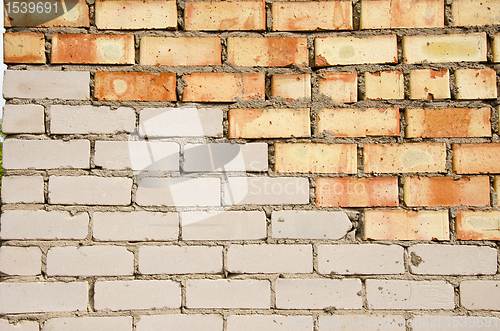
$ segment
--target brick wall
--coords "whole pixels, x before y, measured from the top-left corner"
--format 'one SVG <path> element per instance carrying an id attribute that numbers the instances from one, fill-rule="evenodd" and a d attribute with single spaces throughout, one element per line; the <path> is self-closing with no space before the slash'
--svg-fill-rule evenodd
<path id="1" fill-rule="evenodd" d="M 7 18 L 3 58 L 9 67 L 4 76 L 3 130 L 7 137 L 3 146 L 2 212 L 0 234 L 0 330 L 117 330 L 241 331 L 260 330 L 498 330 L 500 326 L 500 277 L 498 270 L 500 163 L 498 76 L 500 69 L 500 1 L 488 0 L 239 1 L 120 1 L 80 0 L 72 10 L 47 22 Z"/>

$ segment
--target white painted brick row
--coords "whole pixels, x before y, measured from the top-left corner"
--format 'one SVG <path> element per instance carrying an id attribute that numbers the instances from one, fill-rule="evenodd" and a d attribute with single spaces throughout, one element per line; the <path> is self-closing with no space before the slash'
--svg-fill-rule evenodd
<path id="1" fill-rule="evenodd" d="M 42 255 L 41 250 L 37 247 L 24 247 L 4 246 L 0 246 L 0 272 L 9 275 L 37 275 L 41 274 L 41 266 L 42 264 L 41 259 Z"/>
<path id="2" fill-rule="evenodd" d="M 178 331 L 189 331 L 198 330 L 202 326 L 204 331 L 223 331 L 223 322 L 222 315 L 209 315 L 187 314 L 169 314 L 167 315 L 156 315 L 140 316 L 136 325 L 136 331 L 169 331 L 173 330 Z"/>
<path id="3" fill-rule="evenodd" d="M 500 327 L 500 320 L 498 317 L 484 316 L 475 316 L 471 315 L 467 316 L 449 315 L 427 315 L 423 316 L 416 316 L 408 320 L 407 324 L 412 327 L 412 331 L 425 331 L 429 330 L 438 331 L 455 331 L 459 330 L 476 331 L 482 331 L 484 330 L 489 331 L 498 330 Z"/>
<path id="4" fill-rule="evenodd" d="M 0 330 L 5 331 L 39 331 L 39 326 L 38 322 L 32 321 L 18 321 L 20 322 L 14 324 L 9 323 L 9 321 L 2 319 L 0 319 Z"/>
<path id="5" fill-rule="evenodd" d="M 473 280 L 469 281 L 462 281 L 460 284 L 460 304 L 467 309 L 474 310 L 500 310 L 500 281 L 480 280 Z"/>
<path id="6" fill-rule="evenodd" d="M 233 315 L 228 317 L 227 322 L 227 331 L 251 331 L 255 330 L 278 331 L 286 331 L 290 330 L 303 331 L 313 331 L 314 322 L 312 316 L 293 316 L 271 315 Z"/>
<path id="7" fill-rule="evenodd" d="M 40 105 L 5 105 L 3 109 L 2 126 L 2 132 L 5 134 L 9 134 L 28 133 L 37 134 L 45 133 L 45 118 L 44 107 Z"/>
<path id="8" fill-rule="evenodd" d="M 2 179 L 2 186 L 1 193 L 2 203 L 44 203 L 44 181 L 42 176 L 4 176 Z"/>
<path id="9" fill-rule="evenodd" d="M 368 315 L 350 315 L 330 315 L 320 316 L 318 322 L 319 327 L 318 329 L 322 331 L 335 331 L 342 330 L 365 331 L 406 331 L 405 322 L 406 322 L 404 316 L 396 315 L 376 315 L 372 314 Z"/>
<path id="10" fill-rule="evenodd" d="M 128 316 L 115 316 L 113 317 L 88 317 L 66 318 L 56 318 L 47 320 L 42 327 L 42 331 L 63 331 L 67 330 L 78 331 L 86 331 L 90 330 L 97 331 L 132 331 L 132 317 Z"/>

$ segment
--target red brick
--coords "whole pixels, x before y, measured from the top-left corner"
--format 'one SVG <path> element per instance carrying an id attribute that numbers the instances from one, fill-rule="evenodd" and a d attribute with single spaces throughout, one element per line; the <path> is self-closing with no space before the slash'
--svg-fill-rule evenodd
<path id="1" fill-rule="evenodd" d="M 398 206 L 398 177 L 363 178 L 344 177 L 340 178 L 316 178 L 316 206 L 321 207 L 365 207 Z"/>
<path id="2" fill-rule="evenodd" d="M 66 63 L 89 64 L 135 64 L 134 35 L 100 35 L 78 34 L 54 34 L 52 38 L 52 44 L 51 63 Z"/>
<path id="3" fill-rule="evenodd" d="M 176 101 L 176 75 L 173 73 L 154 73 L 132 72 L 95 72 L 95 98 L 99 100 L 126 100 L 149 101 Z"/>
<path id="4" fill-rule="evenodd" d="M 356 102 L 358 94 L 357 91 L 357 73 L 343 72 L 335 72 L 333 73 L 321 73 L 318 75 L 319 79 L 319 93 L 330 97 L 333 101 L 338 102 L 343 102 L 347 103 Z"/>
<path id="5" fill-rule="evenodd" d="M 75 7 L 68 11 L 64 14 L 49 21 L 46 21 L 47 14 L 27 13 L 23 16 L 17 15 L 17 19 L 15 20 L 11 17 L 4 17 L 4 27 L 11 27 L 33 26 L 44 27 L 90 27 L 89 16 L 89 8 L 85 0 L 79 0 Z M 52 6 L 56 2 L 59 6 L 57 7 L 58 11 L 63 9 L 60 1 L 51 1 Z"/>
<path id="6" fill-rule="evenodd" d="M 488 176 L 475 176 L 473 177 L 463 177 L 457 180 L 452 177 L 409 177 L 405 178 L 404 187 L 404 201 L 407 206 L 438 207 L 436 206 L 489 206 L 490 202 L 490 185 Z"/>
<path id="7" fill-rule="evenodd" d="M 33 33 L 4 33 L 3 37 L 4 47 L 4 63 L 45 63 L 45 39 L 43 34 Z"/>
<path id="8" fill-rule="evenodd" d="M 457 238 L 461 240 L 500 240 L 500 211 L 495 210 L 489 211 L 472 211 L 466 210 L 464 211 L 458 211 L 456 219 L 456 226 Z"/>
<path id="9" fill-rule="evenodd" d="M 481 143 L 477 144 L 452 144 L 453 156 L 453 172 L 461 174 L 477 174 L 500 173 L 500 162 L 498 162 L 498 157 L 500 154 L 500 143 Z"/>
<path id="10" fill-rule="evenodd" d="M 216 102 L 232 102 L 240 100 L 260 99 L 264 99 L 265 95 L 265 79 L 263 74 L 257 73 L 192 73 L 183 77 L 187 85 L 184 89 L 183 94 L 183 101 Z"/>
<path id="11" fill-rule="evenodd" d="M 311 99 L 311 74 L 282 74 L 280 75 L 273 75 L 271 83 L 271 95 L 284 98 L 288 101 L 304 98 Z"/>

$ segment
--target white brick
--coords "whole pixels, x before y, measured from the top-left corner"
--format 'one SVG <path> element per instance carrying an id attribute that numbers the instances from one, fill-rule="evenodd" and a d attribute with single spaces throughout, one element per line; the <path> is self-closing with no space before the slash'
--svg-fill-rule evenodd
<path id="1" fill-rule="evenodd" d="M 104 276 L 127 275 L 133 274 L 134 257 L 132 252 L 128 251 L 125 247 L 109 246 L 100 246 L 68 247 L 56 247 L 50 248 L 47 254 L 47 275 L 87 276 L 98 275 Z"/>
<path id="2" fill-rule="evenodd" d="M 285 210 L 283 211 L 274 211 L 271 218 L 272 224 L 272 238 L 318 239 L 339 239 L 345 236 L 352 227 L 352 225 L 346 213 L 342 212 L 312 211 Z"/>
<path id="3" fill-rule="evenodd" d="M 228 250 L 227 255 L 227 267 L 229 272 L 234 273 L 312 273 L 313 269 L 312 245 L 265 245 L 231 245 Z M 288 258 L 293 256 L 293 260 Z"/>
<path id="4" fill-rule="evenodd" d="M 122 132 L 128 133 L 134 131 L 136 119 L 136 114 L 134 108 L 125 107 L 121 107 L 117 109 L 112 109 L 106 106 L 100 106 L 84 105 L 78 106 L 58 105 L 54 105 L 49 107 L 50 119 L 50 133 L 55 134 L 114 134 Z"/>
<path id="5" fill-rule="evenodd" d="M 4 74 L 3 93 L 4 98 L 8 99 L 13 98 L 34 98 L 47 99 L 80 100 L 88 100 L 90 97 L 90 90 L 89 86 L 90 80 L 90 73 L 82 71 L 22 71 L 6 70 Z"/>
<path id="6" fill-rule="evenodd" d="M 68 330 L 77 331 L 86 331 L 90 330 L 95 331 L 132 331 L 132 317 L 128 316 L 115 316 L 113 317 L 87 317 L 65 318 L 60 318 L 50 319 L 43 324 L 42 331 L 64 331 Z"/>
<path id="7" fill-rule="evenodd" d="M 188 280 L 186 286 L 186 308 L 253 308 L 270 309 L 270 299 L 271 293 L 269 280 L 230 280 L 222 279 L 220 280 Z"/>
<path id="8" fill-rule="evenodd" d="M 68 212 L 63 211 L 25 210 L 7 210 L 3 212 L 1 219 L 0 238 L 4 240 L 15 239 L 40 239 L 44 240 L 51 239 L 82 239 L 86 237 L 88 232 L 89 217 L 87 213 L 79 213 L 73 216 Z"/>
<path id="9" fill-rule="evenodd" d="M 453 286 L 443 281 L 420 281 L 398 280 L 378 280 L 370 279 L 366 281 L 366 292 L 369 309 L 454 309 L 454 291 Z"/>
<path id="10" fill-rule="evenodd" d="M 204 331 L 222 331 L 223 325 L 222 315 L 217 314 L 213 315 L 179 314 L 170 314 L 166 315 L 155 315 L 141 316 L 136 323 L 136 331 L 169 331 L 173 330 L 180 331 L 191 331 L 199 329 L 202 325 Z"/>
<path id="11" fill-rule="evenodd" d="M 284 204 L 305 204 L 309 203 L 309 182 L 307 178 L 300 178 L 284 177 L 280 178 L 258 177 L 230 177 L 225 185 L 225 202 L 227 205 L 248 204 L 275 205 Z"/>
<path id="12" fill-rule="evenodd" d="M 198 109 L 194 107 L 183 107 L 181 108 L 146 108 L 141 111 L 139 119 L 139 134 L 142 138 L 144 136 L 151 137 L 173 137 L 196 136 L 214 136 L 218 137 L 222 136 L 223 130 L 222 124 L 223 120 L 223 111 L 219 108 L 202 108 Z"/>
<path id="13" fill-rule="evenodd" d="M 200 246 L 143 246 L 139 248 L 139 271 L 143 274 L 178 274 L 201 273 L 222 273 L 222 247 L 218 246 L 214 247 Z"/>
<path id="14" fill-rule="evenodd" d="M 2 130 L 3 134 L 28 133 L 45 133 L 45 118 L 44 107 L 40 105 L 5 105 L 3 109 Z"/>
<path id="15" fill-rule="evenodd" d="M 19 283 L 6 283 L 0 283 L 0 313 L 46 312 L 67 311 L 86 311 L 87 307 L 87 290 L 88 286 L 87 282 L 73 282 L 67 283 L 45 282 Z"/>
<path id="16" fill-rule="evenodd" d="M 154 212 L 139 211 L 135 212 L 95 212 L 93 215 L 93 238 L 100 241 L 162 241 L 175 240 L 178 238 L 179 226 L 178 213 L 166 213 Z"/>
<path id="17" fill-rule="evenodd" d="M 490 274 L 496 274 L 497 270 L 497 252 L 494 248 L 487 247 L 448 245 L 416 245 L 409 248 L 408 252 L 410 256 L 410 269 L 412 273 L 417 274 L 448 275 L 467 275 Z"/>
<path id="18" fill-rule="evenodd" d="M 179 171 L 179 145 L 173 142 L 143 141 L 96 141 L 95 146 L 95 156 L 94 161 L 96 166 L 99 166 L 105 169 L 111 169 L 120 170 L 125 169 L 159 171 Z"/>
<path id="19" fill-rule="evenodd" d="M 135 280 L 131 281 L 96 281 L 94 289 L 94 304 L 96 310 L 108 310 L 117 311 L 121 310 L 144 309 L 180 308 L 181 303 L 181 289 L 179 283 L 169 280 Z"/>
<path id="20" fill-rule="evenodd" d="M 333 315 L 319 316 L 318 324 L 319 326 L 318 330 L 323 331 L 337 331 L 341 330 L 360 331 L 406 331 L 405 320 L 404 316 L 396 315 L 371 315 Z"/>
<path id="21" fill-rule="evenodd" d="M 0 272 L 9 275 L 37 275 L 41 274 L 41 250 L 37 247 L 24 247 L 2 246 L 0 248 Z"/>
<path id="22" fill-rule="evenodd" d="M 74 204 L 87 205 L 130 205 L 131 197 L 132 179 L 119 177 L 101 177 L 83 176 L 79 177 L 59 176 L 50 176 L 48 189 L 49 193 L 49 204 L 65 204 L 70 205 Z"/>
<path id="23" fill-rule="evenodd" d="M 220 206 L 220 178 L 214 178 L 177 177 L 179 178 L 145 178 L 139 181 L 136 196 L 136 204 L 143 206 L 161 205 L 174 206 Z"/>
<path id="24" fill-rule="evenodd" d="M 90 142 L 87 140 L 72 140 L 68 141 L 56 140 L 26 140 L 6 139 L 3 144 L 3 167 L 6 169 L 44 169 L 67 168 L 79 168 L 88 169 L 90 165 Z"/>
<path id="25" fill-rule="evenodd" d="M 9 321 L 2 319 L 0 319 L 0 330 L 3 331 L 39 331 L 39 326 L 38 322 L 34 321 L 20 321 L 14 324 L 9 323 Z"/>
<path id="26" fill-rule="evenodd" d="M 256 330 L 277 331 L 287 331 L 291 330 L 302 331 L 313 331 L 314 320 L 312 316 L 292 316 L 270 315 L 233 315 L 228 317 L 227 322 L 227 331 L 252 331 Z"/>
<path id="27" fill-rule="evenodd" d="M 499 299 L 500 295 L 500 281 L 479 280 L 475 281 L 471 280 L 472 281 L 462 281 L 460 284 L 460 304 L 467 309 L 474 310 L 500 310 L 500 303 Z"/>
<path id="28" fill-rule="evenodd" d="M 10 176 L 6 177 L 2 177 L 2 188 L 1 193 L 2 203 L 44 203 L 44 181 L 42 176 Z"/>
<path id="29" fill-rule="evenodd" d="M 268 145 L 264 143 L 235 144 L 227 143 L 211 143 L 209 144 L 187 144 L 184 148 L 184 163 L 183 170 L 187 172 L 224 171 L 266 171 L 268 168 Z"/>
<path id="30" fill-rule="evenodd" d="M 329 307 L 333 307 L 336 309 L 362 309 L 362 298 L 360 294 L 362 287 L 360 279 L 345 279 L 341 280 L 333 279 L 278 279 L 276 282 L 276 306 L 280 309 L 323 309 Z"/>
<path id="31" fill-rule="evenodd" d="M 425 316 L 417 315 L 407 321 L 408 325 L 411 325 L 413 331 L 426 331 L 430 330 L 437 331 L 455 331 L 459 330 L 476 331 L 492 331 L 497 330 L 500 326 L 500 319 L 495 317 L 487 316 L 474 316 L 470 315 L 466 316 L 436 315 L 429 315 Z"/>
<path id="32" fill-rule="evenodd" d="M 182 240 L 255 240 L 267 238 L 267 227 L 266 216 L 264 212 L 254 211 L 229 211 L 209 212 L 205 211 L 201 212 L 193 211 L 195 212 L 181 212 L 182 236 Z"/>
<path id="33" fill-rule="evenodd" d="M 364 75 L 365 79 L 365 100 L 395 99 L 404 99 L 405 95 L 404 90 L 404 79 L 402 71 L 383 71 L 372 73 L 366 71 Z"/>
<path id="34" fill-rule="evenodd" d="M 397 245 L 381 245 L 373 244 L 361 245 L 351 244 L 349 245 L 322 245 L 318 246 L 318 272 L 324 274 L 401 274 L 405 273 L 404 260 L 404 248 Z"/>

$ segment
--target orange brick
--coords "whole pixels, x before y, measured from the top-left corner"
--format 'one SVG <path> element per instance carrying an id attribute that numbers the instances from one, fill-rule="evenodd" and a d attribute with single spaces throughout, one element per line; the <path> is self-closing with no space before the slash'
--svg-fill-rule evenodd
<path id="1" fill-rule="evenodd" d="M 357 102 L 357 73 L 343 72 L 334 72 L 332 73 L 321 73 L 318 75 L 319 81 L 319 93 L 330 97 L 333 101 L 338 102 L 344 102 L 346 103 Z"/>
<path id="2" fill-rule="evenodd" d="M 305 143 L 275 143 L 275 164 L 274 171 L 282 173 L 332 173 L 353 174 L 357 173 L 357 146 L 354 144 L 327 144 Z"/>
<path id="3" fill-rule="evenodd" d="M 361 5 L 361 29 L 367 29 L 390 28 L 421 28 L 444 27 L 444 0 L 427 0 L 423 1 L 407 0 L 362 0 Z"/>
<path id="4" fill-rule="evenodd" d="M 397 99 L 404 99 L 404 79 L 402 71 L 383 71 L 373 73 L 365 72 L 365 100 Z"/>
<path id="5" fill-rule="evenodd" d="M 188 31 L 194 30 L 211 31 L 218 31 L 227 30 L 231 31 L 240 30 L 259 30 L 261 31 L 266 29 L 266 14 L 264 1 L 188 1 L 184 10 L 185 17 L 185 29 Z"/>
<path id="6" fill-rule="evenodd" d="M 135 0 L 99 0 L 95 2 L 95 14 L 96 26 L 100 29 L 175 29 L 177 26 L 177 8 L 176 1 L 148 0 L 137 1 Z"/>
<path id="7" fill-rule="evenodd" d="M 279 37 L 229 37 L 227 42 L 228 52 L 228 62 L 232 63 L 239 66 L 256 66 L 267 67 L 288 66 L 292 64 L 303 66 L 308 66 L 308 57 L 307 38 Z"/>
<path id="8" fill-rule="evenodd" d="M 344 178 L 316 178 L 316 206 L 321 207 L 365 207 L 398 206 L 398 178 L 394 177 L 364 178 L 342 177 Z"/>
<path id="9" fill-rule="evenodd" d="M 420 137 L 427 138 L 450 137 L 484 137 L 491 136 L 490 113 L 490 108 L 471 109 L 463 108 L 446 108 L 442 109 L 405 109 L 405 115 L 406 121 L 408 124 L 406 128 L 406 138 L 416 138 Z"/>
<path id="10" fill-rule="evenodd" d="M 31 33 L 4 33 L 3 37 L 4 47 L 4 63 L 45 63 L 45 39 L 43 34 Z"/>
<path id="11" fill-rule="evenodd" d="M 424 172 L 446 172 L 445 166 L 446 160 L 446 148 L 444 143 L 411 143 L 395 144 L 364 144 L 364 168 L 366 173 L 401 173 Z"/>
<path id="12" fill-rule="evenodd" d="M 176 101 L 176 75 L 173 73 L 154 73 L 132 72 L 95 72 L 95 98 L 99 100 L 126 100 L 149 101 Z"/>
<path id="13" fill-rule="evenodd" d="M 451 7 L 452 13 L 452 18 L 453 26 L 468 26 L 483 25 L 500 24 L 500 17 L 498 13 L 500 12 L 500 3 L 496 0 L 454 0 Z"/>
<path id="14" fill-rule="evenodd" d="M 23 15 L 16 14 L 14 19 L 14 16 L 7 17 L 6 11 L 4 9 L 4 27 L 35 27 L 33 26 L 41 27 L 90 27 L 89 16 L 89 8 L 85 0 L 72 0 L 66 2 L 66 8 L 71 10 L 66 10 L 64 14 L 49 21 L 47 21 L 48 15 L 44 13 L 27 13 Z M 58 5 L 56 10 L 60 11 L 64 10 L 61 5 L 61 1 L 51 1 L 52 7 L 51 7 L 54 11 L 54 2 Z M 54 12 L 52 11 L 52 18 Z"/>
<path id="15" fill-rule="evenodd" d="M 52 44 L 51 63 L 66 63 L 89 64 L 135 64 L 134 35 L 100 35 L 78 34 L 54 34 L 52 37 Z"/>
<path id="16" fill-rule="evenodd" d="M 453 156 L 453 172 L 461 174 L 477 174 L 496 173 L 500 173 L 500 162 L 498 162 L 498 157 L 500 154 L 500 143 L 481 143 L 477 144 L 452 144 Z"/>
<path id="17" fill-rule="evenodd" d="M 350 1 L 305 1 L 303 2 L 273 2 L 271 11 L 273 19 L 272 31 L 302 31 L 325 30 L 348 30 L 352 29 L 352 5 Z"/>
<path id="18" fill-rule="evenodd" d="M 221 65 L 221 47 L 220 38 L 216 37 L 154 37 L 146 36 L 141 38 L 140 45 L 140 65 L 163 65 L 176 66 L 197 65 L 201 66 L 206 65 Z"/>
<path id="19" fill-rule="evenodd" d="M 294 99 L 299 99 L 303 98 L 310 99 L 311 97 L 311 74 L 283 74 L 279 75 L 273 75 L 271 83 L 271 95 L 284 98 L 288 101 L 292 101 Z"/>
<path id="20" fill-rule="evenodd" d="M 404 184 L 404 201 L 406 205 L 411 207 L 418 206 L 427 207 L 450 206 L 489 206 L 490 202 L 490 185 L 488 176 L 476 176 L 472 177 L 463 177 L 457 180 L 452 177 L 406 177 Z"/>
<path id="21" fill-rule="evenodd" d="M 450 93 L 449 76 L 449 70 L 447 69 L 438 70 L 426 69 L 414 70 L 410 71 L 410 99 L 427 99 L 431 100 L 436 99 L 447 99 L 451 97 Z"/>
<path id="22" fill-rule="evenodd" d="M 449 229 L 449 218 L 447 210 L 430 211 L 424 210 L 420 211 L 394 210 L 366 210 L 364 216 L 364 235 L 365 239 L 374 240 L 450 240 Z"/>
<path id="23" fill-rule="evenodd" d="M 265 95 L 265 79 L 264 74 L 256 73 L 194 73 L 183 76 L 187 85 L 184 89 L 183 94 L 183 101 L 218 102 L 231 102 L 239 100 L 260 99 L 264 99 Z"/>
<path id="24" fill-rule="evenodd" d="M 336 109 L 321 109 L 317 116 L 318 133 L 322 133 L 326 131 L 330 132 L 336 137 L 355 137 L 378 136 L 399 136 L 400 126 L 399 108 L 372 108 L 362 109 L 338 108 Z"/>
<path id="25" fill-rule="evenodd" d="M 500 62 L 500 33 L 498 33 L 493 36 L 491 45 L 492 47 L 493 58 L 493 62 L 497 63 Z"/>
<path id="26" fill-rule="evenodd" d="M 457 95 L 457 99 L 497 99 L 497 88 L 496 71 L 493 69 L 462 69 L 455 71 L 455 79 L 458 90 Z"/>
<path id="27" fill-rule="evenodd" d="M 310 109 L 230 109 L 228 114 L 229 122 L 229 138 L 281 138 L 304 137 L 310 137 Z"/>
<path id="28" fill-rule="evenodd" d="M 500 240 L 500 211 L 470 211 L 458 211 L 456 219 L 456 226 L 457 238 L 461 240 Z"/>

